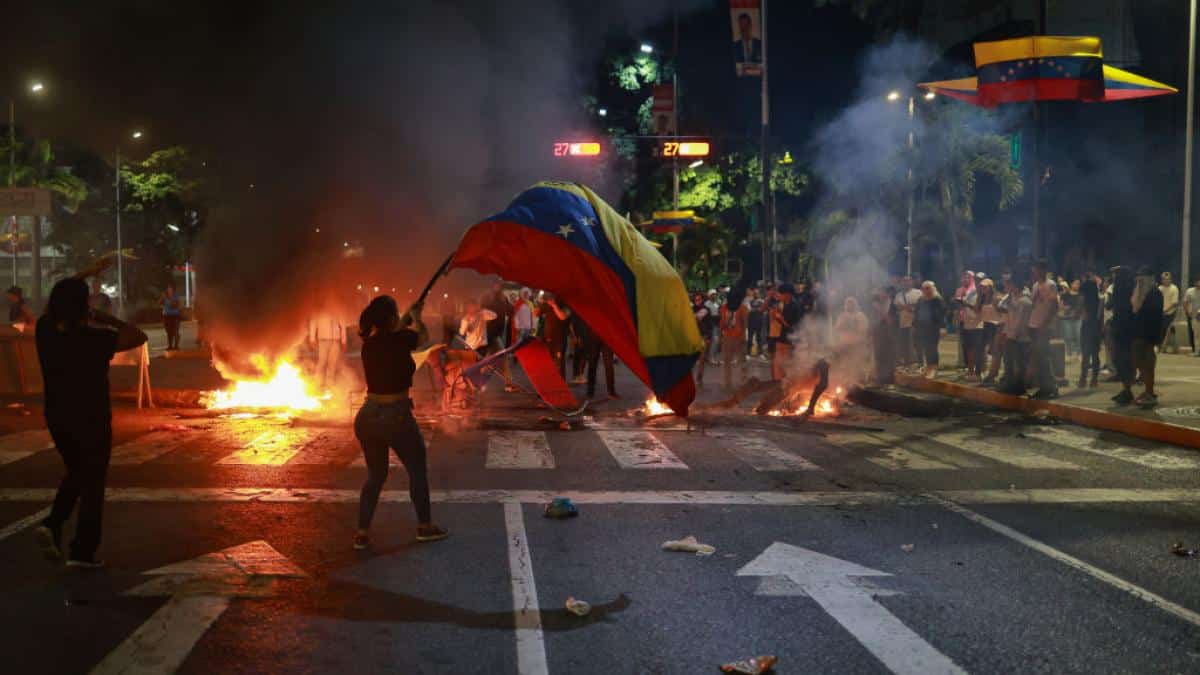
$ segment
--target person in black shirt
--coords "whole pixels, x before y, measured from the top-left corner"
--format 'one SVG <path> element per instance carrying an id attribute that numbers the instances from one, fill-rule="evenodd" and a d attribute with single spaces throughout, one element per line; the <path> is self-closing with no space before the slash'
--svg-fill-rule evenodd
<path id="1" fill-rule="evenodd" d="M 101 271 L 99 266 L 72 278 L 61 280 L 52 288 L 45 314 L 37 321 L 36 345 L 44 383 L 44 410 L 47 427 L 66 468 L 50 513 L 35 530 L 43 551 L 49 559 L 62 559 L 61 536 L 63 526 L 79 501 L 79 517 L 67 565 L 73 567 L 99 567 L 103 565 L 95 556 L 100 541 L 103 504 L 107 470 L 111 454 L 112 430 L 108 374 L 109 362 L 115 353 L 139 347 L 147 341 L 147 336 L 136 327 L 88 307 L 89 291 L 83 279 Z"/>
<path id="2" fill-rule="evenodd" d="M 378 296 L 364 309 L 359 320 L 360 335 L 363 339 L 361 356 L 368 389 L 367 400 L 356 416 L 354 426 L 369 472 L 361 491 L 358 524 L 353 546 L 360 551 L 370 546 L 368 532 L 388 470 L 388 449 L 394 450 L 409 475 L 409 493 L 418 518 L 417 541 L 426 542 L 447 538 L 447 531 L 432 523 L 425 442 L 413 414 L 413 404 L 408 394 L 416 367 L 411 354 L 423 339 L 425 330 L 420 320 L 421 304 L 414 305 L 401 319 L 395 300 L 389 296 Z"/>
<path id="3" fill-rule="evenodd" d="M 32 313 L 27 306 L 23 294 L 23 289 L 18 286 L 12 286 L 6 291 L 7 298 L 10 304 L 9 309 L 9 324 L 20 324 L 27 327 L 35 323 L 35 319 Z"/>

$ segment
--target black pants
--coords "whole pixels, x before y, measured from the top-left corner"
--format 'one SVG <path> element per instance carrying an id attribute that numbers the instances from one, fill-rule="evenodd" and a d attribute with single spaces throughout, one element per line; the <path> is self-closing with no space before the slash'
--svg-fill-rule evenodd
<path id="1" fill-rule="evenodd" d="M 1121 336 L 1116 336 L 1113 341 L 1114 350 L 1112 355 L 1113 365 L 1120 380 L 1125 388 L 1132 387 L 1135 377 L 1132 339 Z"/>
<path id="2" fill-rule="evenodd" d="M 1093 377 L 1097 376 L 1101 365 L 1100 353 L 1101 335 L 1101 324 L 1096 320 L 1086 320 L 1081 324 L 1080 339 L 1080 346 L 1082 359 L 1081 378 L 1086 378 L 1090 369 Z"/>
<path id="3" fill-rule="evenodd" d="M 609 395 L 615 395 L 614 353 L 606 344 L 596 342 L 590 347 L 587 371 L 587 398 L 592 398 L 595 394 L 597 373 L 599 361 L 603 356 L 604 363 L 606 388 Z"/>
<path id="4" fill-rule="evenodd" d="M 939 360 L 938 343 L 941 335 L 938 324 L 914 325 L 913 334 L 917 350 L 917 362 L 927 366 L 938 366 Z"/>
<path id="5" fill-rule="evenodd" d="M 431 523 L 431 509 L 427 470 L 427 460 L 424 440 L 413 414 L 411 401 L 384 404 L 368 400 L 357 414 L 355 421 L 355 433 L 361 445 L 368 473 L 360 494 L 359 527 L 365 529 L 370 526 L 382 488 L 389 471 L 388 453 L 389 447 L 394 451 L 407 471 L 409 478 L 409 492 L 419 523 Z"/>
<path id="6" fill-rule="evenodd" d="M 898 333 L 898 347 L 899 355 L 898 360 L 901 365 L 908 365 L 914 362 L 913 337 L 913 327 L 906 328 L 902 327 L 897 329 Z"/>
<path id="7" fill-rule="evenodd" d="M 168 341 L 168 349 L 179 349 L 181 316 L 163 316 L 164 327 Z"/>
<path id="8" fill-rule="evenodd" d="M 764 323 L 761 319 L 757 324 L 751 323 L 748 328 L 748 333 L 746 345 L 746 354 L 750 356 L 754 345 L 757 345 L 759 354 L 766 354 L 765 336 Z"/>
<path id="9" fill-rule="evenodd" d="M 981 332 L 980 338 L 975 346 L 974 371 L 975 375 L 982 375 L 986 368 L 988 351 L 993 344 L 998 327 L 993 323 L 984 323 Z M 992 354 L 992 358 L 995 359 L 1001 358 L 996 354 Z"/>
<path id="10" fill-rule="evenodd" d="M 1004 364 L 1004 379 L 1002 389 L 1005 393 L 1016 394 L 1023 394 L 1027 391 L 1028 385 L 1026 378 L 1030 344 L 1026 342 L 1022 342 L 1015 339 L 1007 339 L 1005 343 Z"/>
<path id="11" fill-rule="evenodd" d="M 1044 393 L 1052 393 L 1057 392 L 1057 384 L 1053 371 L 1050 349 L 1051 326 L 1047 324 L 1039 328 L 1031 329 L 1033 334 L 1030 357 L 1032 361 L 1033 384 L 1040 391 Z"/>
<path id="12" fill-rule="evenodd" d="M 50 515 L 42 522 L 56 533 L 61 533 L 64 524 L 71 516 L 78 501 L 79 515 L 70 553 L 72 559 L 89 559 L 93 557 L 100 542 L 106 478 L 111 454 L 111 426 L 104 426 L 93 429 L 82 428 L 74 424 L 48 424 L 51 436 L 66 467 L 66 472 L 57 491 Z"/>

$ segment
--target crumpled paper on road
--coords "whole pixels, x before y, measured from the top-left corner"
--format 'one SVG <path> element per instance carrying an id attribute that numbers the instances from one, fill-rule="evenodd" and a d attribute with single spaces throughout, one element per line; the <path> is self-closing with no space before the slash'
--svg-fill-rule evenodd
<path id="1" fill-rule="evenodd" d="M 682 539 L 667 541 L 662 544 L 662 550 L 666 551 L 689 552 L 694 553 L 699 556 L 707 556 L 712 555 L 716 551 L 715 547 L 710 545 L 699 542 L 694 535 L 690 535 Z"/>
<path id="2" fill-rule="evenodd" d="M 588 615 L 591 610 L 591 606 L 588 602 L 571 597 L 568 597 L 565 604 L 566 610 L 577 616 L 582 617 Z"/>

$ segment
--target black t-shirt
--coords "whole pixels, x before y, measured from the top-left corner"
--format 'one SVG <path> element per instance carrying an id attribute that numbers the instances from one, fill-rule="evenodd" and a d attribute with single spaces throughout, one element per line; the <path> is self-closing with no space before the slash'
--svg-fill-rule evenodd
<path id="1" fill-rule="evenodd" d="M 101 428 L 108 428 L 111 424 L 111 407 L 108 376 L 109 364 L 117 347 L 117 333 L 111 330 L 87 326 L 73 332 L 59 332 L 46 316 L 38 320 L 35 338 L 44 386 L 45 415 L 49 424 L 62 423 L 68 414 L 72 425 L 95 424 Z"/>
<path id="2" fill-rule="evenodd" d="M 418 334 L 411 330 L 404 329 L 392 333 L 374 334 L 364 340 L 361 355 L 369 393 L 385 395 L 406 394 L 411 386 L 415 369 L 412 352 L 418 345 Z"/>
<path id="3" fill-rule="evenodd" d="M 790 334 L 798 328 L 803 318 L 803 312 L 800 305 L 794 299 L 782 306 L 781 313 L 784 323 L 778 341 L 784 344 L 791 344 Z"/>
<path id="4" fill-rule="evenodd" d="M 484 297 L 483 307 L 495 313 L 497 318 L 489 322 L 487 326 L 487 333 L 489 340 L 489 344 L 495 344 L 503 333 L 506 323 L 511 324 L 512 307 L 502 293 L 493 293 Z"/>
<path id="5" fill-rule="evenodd" d="M 543 306 L 543 337 L 545 341 L 555 348 L 561 347 L 566 338 L 568 326 L 568 321 L 559 318 L 552 308 L 548 304 Z M 560 308 L 566 311 L 565 307 L 560 305 Z"/>

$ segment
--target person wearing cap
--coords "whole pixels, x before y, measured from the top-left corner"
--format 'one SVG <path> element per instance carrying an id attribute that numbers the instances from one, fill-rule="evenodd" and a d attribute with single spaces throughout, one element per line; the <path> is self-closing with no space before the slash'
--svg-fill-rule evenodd
<path id="1" fill-rule="evenodd" d="M 955 291 L 951 300 L 951 309 L 953 313 L 953 324 L 959 335 L 958 366 L 963 367 L 967 366 L 966 341 L 963 335 L 963 327 L 965 311 L 965 302 L 967 297 L 975 288 L 975 272 L 966 269 L 962 274 L 960 286 Z"/>
<path id="2" fill-rule="evenodd" d="M 980 288 L 977 284 L 972 286 L 962 298 L 961 323 L 961 333 L 960 337 L 966 370 L 964 377 L 966 381 L 978 382 L 981 378 L 981 361 L 984 346 L 983 341 L 984 337 L 983 322 L 980 304 Z M 974 276 L 975 280 L 980 280 L 983 273 Z"/>
<path id="3" fill-rule="evenodd" d="M 33 326 L 36 320 L 32 313 L 27 306 L 23 294 L 23 289 L 18 286 L 12 286 L 6 292 L 7 298 L 10 304 L 9 313 L 9 321 L 11 325 L 19 325 L 24 327 Z"/>
<path id="4" fill-rule="evenodd" d="M 1139 269 L 1131 300 L 1134 327 L 1132 349 L 1134 366 L 1145 387 L 1143 393 L 1134 399 L 1135 403 L 1148 407 L 1157 404 L 1157 397 L 1154 389 L 1156 364 L 1155 346 L 1160 343 L 1164 310 L 1164 299 L 1151 268 L 1143 267 Z"/>

